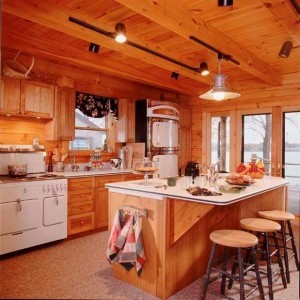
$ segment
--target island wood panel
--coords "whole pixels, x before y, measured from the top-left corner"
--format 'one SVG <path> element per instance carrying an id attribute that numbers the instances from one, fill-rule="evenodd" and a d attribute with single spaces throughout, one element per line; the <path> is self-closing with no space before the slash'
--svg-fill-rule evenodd
<path id="1" fill-rule="evenodd" d="M 147 198 L 143 198 L 111 192 L 109 195 L 109 231 L 111 228 L 114 216 L 118 209 L 123 205 L 132 205 L 136 207 L 142 207 L 148 211 L 148 218 L 142 217 L 140 218 L 143 235 L 145 253 L 147 260 L 146 264 L 144 266 L 140 278 L 137 274 L 135 269 L 128 271 L 120 265 L 116 264 L 113 264 L 113 271 L 114 275 L 117 279 L 125 281 L 138 287 L 154 295 L 159 294 L 164 288 L 164 272 L 165 256 L 164 252 L 166 247 L 165 232 L 166 232 L 164 219 L 165 213 L 166 215 L 165 201 L 157 201 Z"/>
<path id="2" fill-rule="evenodd" d="M 132 196 L 111 192 L 109 200 L 109 226 L 111 227 L 113 217 L 118 207 L 124 203 L 141 207 L 141 202 L 143 207 L 148 209 L 149 217 L 142 219 L 146 253 L 147 259 L 142 275 L 138 277 L 135 270 L 127 271 L 122 267 L 116 264 L 112 265 L 115 278 L 128 282 L 164 300 L 185 287 L 205 274 L 212 244 L 208 237 L 213 230 L 226 229 L 240 229 L 239 222 L 241 218 L 252 217 L 258 217 L 257 212 L 261 210 L 270 210 L 275 209 L 284 210 L 286 206 L 286 187 L 280 187 L 229 205 L 221 206 L 191 202 L 170 198 L 161 200 Z M 221 247 L 217 252 L 218 257 L 221 253 Z"/>

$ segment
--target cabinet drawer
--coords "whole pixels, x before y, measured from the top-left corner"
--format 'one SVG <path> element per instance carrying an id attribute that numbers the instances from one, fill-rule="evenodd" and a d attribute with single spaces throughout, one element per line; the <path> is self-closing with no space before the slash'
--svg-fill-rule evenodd
<path id="1" fill-rule="evenodd" d="M 103 186 L 107 183 L 115 182 L 119 182 L 124 181 L 124 176 L 122 175 L 114 175 L 112 176 L 106 176 L 96 177 L 95 181 L 96 187 L 105 187 Z"/>
<path id="2" fill-rule="evenodd" d="M 84 213 L 88 212 L 92 212 L 94 209 L 94 204 L 92 200 L 88 200 L 90 201 L 84 201 L 80 202 L 70 203 L 68 205 L 68 215 L 72 215 Z"/>
<path id="3" fill-rule="evenodd" d="M 144 178 L 144 177 L 143 175 L 133 174 L 128 174 L 124 175 L 125 182 L 126 181 L 135 180 L 139 180 Z"/>
<path id="4" fill-rule="evenodd" d="M 94 213 L 92 212 L 88 213 L 84 213 L 79 215 L 69 216 L 68 219 L 68 234 L 70 235 L 86 231 L 91 230 L 94 228 Z"/>
<path id="5" fill-rule="evenodd" d="M 74 190 L 81 189 L 93 188 L 94 186 L 94 177 L 86 177 L 82 178 L 83 177 L 79 178 L 73 178 L 68 180 L 68 190 L 70 191 Z"/>
<path id="6" fill-rule="evenodd" d="M 73 203 L 85 201 L 92 201 L 94 198 L 94 189 L 84 189 L 80 190 L 76 190 L 70 191 L 68 193 L 68 203 Z"/>

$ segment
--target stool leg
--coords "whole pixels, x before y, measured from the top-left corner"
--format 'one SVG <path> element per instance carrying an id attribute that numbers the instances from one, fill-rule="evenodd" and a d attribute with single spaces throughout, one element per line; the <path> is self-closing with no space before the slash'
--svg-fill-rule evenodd
<path id="1" fill-rule="evenodd" d="M 286 229 L 286 225 L 284 221 L 281 221 L 280 224 L 281 224 L 281 228 L 280 232 L 282 236 L 282 240 L 284 253 L 284 259 L 286 274 L 287 283 L 290 283 L 290 279 L 289 264 L 288 254 L 287 250 L 286 237 L 286 233 L 285 235 Z"/>
<path id="2" fill-rule="evenodd" d="M 233 277 L 235 273 L 238 266 L 237 259 L 238 261 L 237 250 L 235 256 L 235 257 L 232 267 L 232 271 L 231 273 Z M 228 289 L 231 289 L 233 284 L 233 280 L 231 277 L 229 280 Z"/>
<path id="3" fill-rule="evenodd" d="M 223 270 L 224 271 L 226 272 L 227 271 L 228 255 L 228 247 L 225 247 L 224 251 L 224 255 Z M 225 274 L 222 274 L 221 291 L 222 296 L 223 295 L 225 294 L 225 290 L 226 276 Z"/>
<path id="4" fill-rule="evenodd" d="M 277 233 L 275 231 L 273 234 L 273 237 L 276 249 L 277 249 L 277 253 L 278 263 L 281 270 L 282 284 L 283 282 L 284 288 L 287 288 L 286 278 L 285 278 L 283 265 L 281 257 L 279 245 L 277 237 Z"/>
<path id="5" fill-rule="evenodd" d="M 268 233 L 265 233 L 264 238 L 264 243 L 266 252 L 267 270 L 268 284 L 269 290 L 269 294 L 270 300 L 273 300 L 273 294 L 272 277 L 271 263 L 270 254 L 270 243 Z"/>
<path id="6" fill-rule="evenodd" d="M 291 222 L 288 220 L 287 222 L 289 230 L 289 234 L 291 237 L 292 246 L 294 254 L 296 266 L 298 271 L 299 271 L 299 262 L 298 258 L 297 251 L 295 243 L 295 241 L 292 228 Z"/>
<path id="7" fill-rule="evenodd" d="M 251 247 L 250 252 L 251 250 L 251 257 L 254 264 L 256 276 L 258 288 L 260 293 L 261 299 L 264 300 L 264 293 L 261 279 L 259 270 L 256 256 L 256 252 L 255 247 Z"/>
<path id="8" fill-rule="evenodd" d="M 243 264 L 242 249 L 240 248 L 238 248 L 237 253 L 238 253 L 238 257 L 239 273 L 240 291 L 240 298 L 241 300 L 245 300 L 244 282 L 244 273 Z"/>
<path id="9" fill-rule="evenodd" d="M 207 270 L 206 274 L 204 278 L 203 290 L 201 295 L 200 298 L 202 300 L 204 300 L 206 295 L 207 290 L 209 282 L 211 271 L 217 246 L 216 242 L 215 244 L 214 242 L 213 244 L 209 260 L 207 268 Z"/>

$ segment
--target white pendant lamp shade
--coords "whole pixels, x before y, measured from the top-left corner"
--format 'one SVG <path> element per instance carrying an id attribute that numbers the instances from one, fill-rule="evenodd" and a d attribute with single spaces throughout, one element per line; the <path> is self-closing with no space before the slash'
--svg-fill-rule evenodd
<path id="1" fill-rule="evenodd" d="M 207 100 L 214 100 L 218 101 L 236 98 L 242 96 L 238 93 L 230 90 L 226 84 L 225 79 L 226 81 L 227 76 L 223 74 L 221 74 L 220 65 L 219 67 L 219 73 L 214 75 L 214 84 L 212 89 L 205 93 L 199 96 L 199 98 Z"/>

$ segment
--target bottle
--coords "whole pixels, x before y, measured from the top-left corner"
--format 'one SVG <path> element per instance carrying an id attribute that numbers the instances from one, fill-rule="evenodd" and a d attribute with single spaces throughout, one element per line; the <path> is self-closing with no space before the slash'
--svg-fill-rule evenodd
<path id="1" fill-rule="evenodd" d="M 106 139 L 105 139 L 103 147 L 103 152 L 107 152 L 108 150 L 108 148 L 107 144 Z"/>
<path id="2" fill-rule="evenodd" d="M 53 163 L 52 159 L 53 153 L 52 151 L 49 151 L 48 156 L 48 167 L 47 171 L 49 172 L 53 172 Z"/>

